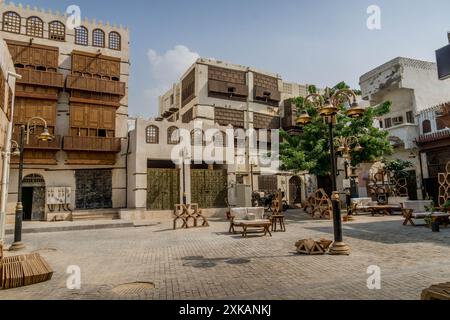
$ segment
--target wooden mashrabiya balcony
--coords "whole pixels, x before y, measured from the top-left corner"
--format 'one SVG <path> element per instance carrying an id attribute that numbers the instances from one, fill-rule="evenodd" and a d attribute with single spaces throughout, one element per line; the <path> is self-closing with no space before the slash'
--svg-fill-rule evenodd
<path id="1" fill-rule="evenodd" d="M 26 142 L 24 147 L 27 151 L 27 149 L 32 150 L 50 150 L 57 151 L 61 150 L 61 143 L 62 137 L 60 136 L 54 136 L 54 139 L 51 141 L 46 141 L 46 142 L 38 140 L 36 135 L 30 135 L 30 139 L 28 144 L 26 144 Z M 19 142 L 20 140 L 20 134 L 16 133 L 13 136 L 13 140 Z"/>
<path id="2" fill-rule="evenodd" d="M 125 95 L 125 83 L 123 82 L 95 78 L 73 75 L 67 76 L 67 81 L 66 85 L 68 89 L 84 91 L 96 92 L 109 94 L 123 96 Z"/>
<path id="3" fill-rule="evenodd" d="M 121 138 L 92 137 L 70 136 L 65 136 L 63 143 L 63 150 L 67 151 L 94 152 L 102 152 L 119 153 L 121 150 Z"/>
<path id="4" fill-rule="evenodd" d="M 16 82 L 23 84 L 28 84 L 32 85 L 45 86 L 59 88 L 64 88 L 64 78 L 63 74 L 55 72 L 42 71 L 31 69 L 16 68 L 17 72 L 23 77 Z"/>

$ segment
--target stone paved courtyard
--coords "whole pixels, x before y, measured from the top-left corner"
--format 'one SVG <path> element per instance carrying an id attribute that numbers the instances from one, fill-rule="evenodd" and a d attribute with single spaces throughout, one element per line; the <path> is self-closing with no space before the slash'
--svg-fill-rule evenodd
<path id="1" fill-rule="evenodd" d="M 450 281 L 450 229 L 442 229 L 440 233 L 433 233 L 425 227 L 403 227 L 401 217 L 375 217 L 359 216 L 356 221 L 344 224 L 345 241 L 352 247 L 352 256 L 303 256 L 295 254 L 294 242 L 306 238 L 332 238 L 332 221 L 312 221 L 298 211 L 288 213 L 287 233 L 274 233 L 272 237 L 252 237 L 244 240 L 240 236 L 228 234 L 228 222 L 213 219 L 209 228 L 172 231 L 170 221 L 164 221 L 155 226 L 117 229 L 30 234 L 24 234 L 24 240 L 28 246 L 27 252 L 40 252 L 55 270 L 54 278 L 49 282 L 28 287 L 4 291 L 0 291 L 0 299 L 237 299 L 419 299 L 421 291 L 433 284 Z M 367 290 L 367 268 L 371 265 L 378 265 L 382 271 L 382 290 Z M 82 274 L 82 285 L 80 290 L 68 290 L 66 268 L 71 265 L 80 266 Z M 155 288 L 145 291 L 129 290 L 123 295 L 112 289 L 119 285 L 134 282 L 152 282 Z"/>

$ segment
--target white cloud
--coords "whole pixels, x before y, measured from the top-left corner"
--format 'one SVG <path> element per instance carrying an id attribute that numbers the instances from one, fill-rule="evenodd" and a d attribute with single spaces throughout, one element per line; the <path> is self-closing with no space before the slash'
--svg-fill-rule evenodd
<path id="1" fill-rule="evenodd" d="M 183 45 L 178 45 L 161 55 L 156 52 L 155 50 L 151 49 L 147 52 L 147 57 L 150 64 L 152 79 L 152 87 L 146 90 L 145 97 L 150 101 L 151 111 L 152 115 L 156 115 L 158 106 L 158 97 L 171 88 L 173 84 L 177 82 L 185 71 L 200 57 L 198 53 L 192 51 L 187 47 Z"/>

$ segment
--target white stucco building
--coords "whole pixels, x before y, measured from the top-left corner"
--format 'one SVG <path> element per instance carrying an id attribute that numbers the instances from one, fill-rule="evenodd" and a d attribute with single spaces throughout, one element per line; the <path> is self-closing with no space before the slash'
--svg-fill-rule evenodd
<path id="1" fill-rule="evenodd" d="M 389 132 L 391 141 L 396 150 L 391 159 L 401 159 L 413 162 L 416 169 L 411 174 L 410 184 L 412 189 L 416 189 L 418 198 L 422 197 L 422 186 L 419 155 L 416 141 L 420 134 L 418 116 L 423 110 L 450 100 L 449 80 L 445 81 L 439 81 L 437 73 L 437 67 L 435 63 L 400 57 L 398 57 L 376 68 L 361 76 L 360 82 L 363 98 L 369 101 L 372 106 L 388 101 L 392 101 L 392 108 L 390 113 L 379 119 L 381 128 Z M 416 186 L 412 187 L 415 181 Z M 422 161 L 427 160 L 422 157 Z M 409 196 L 415 197 L 415 194 Z"/>

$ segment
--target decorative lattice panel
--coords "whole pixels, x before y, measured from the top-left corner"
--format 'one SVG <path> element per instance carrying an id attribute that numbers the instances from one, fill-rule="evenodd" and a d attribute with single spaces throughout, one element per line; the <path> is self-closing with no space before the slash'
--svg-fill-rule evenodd
<path id="1" fill-rule="evenodd" d="M 408 186 L 408 182 L 406 178 L 397 179 L 393 178 L 392 177 L 390 181 L 391 189 L 390 196 L 395 197 L 408 197 L 409 195 Z"/>
<path id="2" fill-rule="evenodd" d="M 438 177 L 439 187 L 439 193 L 438 204 L 441 208 L 450 198 L 450 162 L 448 162 L 446 166 L 446 173 L 440 173 Z"/>

